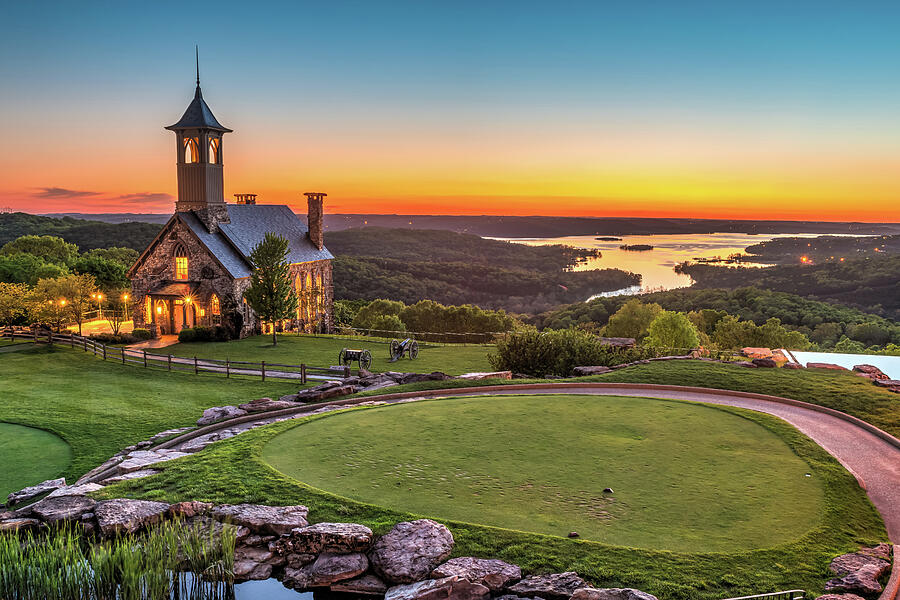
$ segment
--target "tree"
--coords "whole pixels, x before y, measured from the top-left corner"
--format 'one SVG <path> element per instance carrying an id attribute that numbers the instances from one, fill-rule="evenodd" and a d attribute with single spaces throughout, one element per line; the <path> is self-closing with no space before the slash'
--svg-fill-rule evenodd
<path id="1" fill-rule="evenodd" d="M 128 290 L 123 288 L 109 292 L 106 297 L 109 301 L 108 307 L 103 314 L 114 335 L 118 335 L 122 325 L 128 319 L 127 308 L 127 297 Z"/>
<path id="2" fill-rule="evenodd" d="M 0 281 L 11 283 L 25 283 L 29 285 L 35 285 L 39 279 L 60 277 L 68 273 L 67 267 L 45 262 L 40 258 L 28 253 L 16 253 L 9 255 L 0 255 Z"/>
<path id="3" fill-rule="evenodd" d="M 28 286 L 23 284 L 7 283 L 0 282 L 0 324 L 7 325 L 15 324 L 19 320 L 27 315 L 27 301 L 31 292 Z"/>
<path id="4" fill-rule="evenodd" d="M 0 254 L 9 255 L 20 253 L 26 253 L 36 256 L 46 262 L 70 267 L 78 257 L 79 253 L 77 245 L 65 242 L 62 238 L 48 235 L 25 235 L 4 245 L 0 250 Z"/>
<path id="5" fill-rule="evenodd" d="M 263 241 L 253 248 L 250 257 L 253 267 L 249 287 L 243 295 L 249 305 L 262 319 L 272 324 L 273 345 L 277 345 L 275 322 L 290 318 L 295 315 L 299 305 L 299 300 L 293 288 L 289 265 L 287 261 L 288 247 L 288 239 L 272 233 L 267 233 Z"/>
<path id="6" fill-rule="evenodd" d="M 608 323 L 604 329 L 604 335 L 608 337 L 626 337 L 640 339 L 646 335 L 650 325 L 656 316 L 662 309 L 659 304 L 643 304 L 637 299 L 632 299 L 627 302 L 614 314 L 610 318 Z"/>
<path id="7" fill-rule="evenodd" d="M 73 264 L 72 268 L 77 273 L 93 275 L 99 288 L 108 294 L 128 285 L 127 268 L 121 263 L 115 260 L 111 260 L 100 255 L 92 254 L 87 254 L 78 258 Z"/>
<path id="8" fill-rule="evenodd" d="M 91 275 L 81 274 L 74 274 L 54 279 L 40 279 L 35 287 L 35 299 L 40 307 L 48 306 L 52 308 L 49 312 L 55 318 L 59 330 L 62 319 L 67 318 L 78 325 L 78 332 L 81 336 L 85 312 L 90 310 L 92 301 L 91 294 L 95 293 L 97 289 L 95 280 Z"/>
<path id="9" fill-rule="evenodd" d="M 644 345 L 666 351 L 681 351 L 698 348 L 699 344 L 699 337 L 697 329 L 688 317 L 683 313 L 668 311 L 661 311 L 649 326 L 649 333 L 644 341 Z"/>

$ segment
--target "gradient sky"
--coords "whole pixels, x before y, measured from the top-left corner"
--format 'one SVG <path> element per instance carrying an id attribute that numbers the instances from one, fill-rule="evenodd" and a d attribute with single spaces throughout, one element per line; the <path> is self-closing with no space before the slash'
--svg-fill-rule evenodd
<path id="1" fill-rule="evenodd" d="M 304 191 L 326 191 L 328 212 L 665 216 L 900 221 L 900 2 L 761 1 L 729 2 L 540 2 L 479 0 L 448 2 L 180 2 L 15 3 L 4 7 L 0 41 L 0 206 L 33 212 L 170 212 L 176 187 L 174 135 L 162 128 L 178 120 L 193 95 L 194 45 L 199 43 L 203 94 L 220 122 L 235 130 L 224 144 L 226 198 L 237 192 L 258 193 L 262 202 L 291 204 L 305 211 Z"/>

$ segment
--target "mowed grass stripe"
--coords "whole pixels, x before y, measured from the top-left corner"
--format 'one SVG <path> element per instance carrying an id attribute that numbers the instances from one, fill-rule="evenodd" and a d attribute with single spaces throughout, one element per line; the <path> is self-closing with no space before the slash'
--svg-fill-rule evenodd
<path id="1" fill-rule="evenodd" d="M 343 413 L 315 420 L 281 434 L 263 448 L 263 458 L 280 471 L 317 488 L 386 507 L 441 518 L 561 536 L 576 530 L 583 538 L 617 545 L 687 552 L 731 551 L 772 546 L 798 539 L 819 524 L 824 501 L 822 488 L 810 467 L 772 431 L 730 410 L 678 401 L 601 396 L 541 395 L 520 397 L 487 397 L 429 401 Z"/>
<path id="2" fill-rule="evenodd" d="M 72 460 L 72 450 L 64 440 L 49 432 L 40 429 L 13 424 L 0 422 L 0 456 L 2 460 L 0 467 L 0 504 L 5 501 L 8 494 L 28 486 L 62 475 Z"/>

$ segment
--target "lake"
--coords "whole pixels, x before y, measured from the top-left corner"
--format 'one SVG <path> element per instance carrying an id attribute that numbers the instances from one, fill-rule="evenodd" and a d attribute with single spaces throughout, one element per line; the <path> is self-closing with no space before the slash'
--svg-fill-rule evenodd
<path id="1" fill-rule="evenodd" d="M 622 235 L 620 241 L 602 241 L 593 236 L 572 236 L 552 238 L 492 238 L 534 246 L 562 244 L 580 248 L 600 249 L 603 257 L 590 259 L 573 267 L 577 271 L 594 269 L 617 268 L 642 275 L 642 285 L 600 294 L 592 297 L 641 293 L 687 287 L 694 282 L 688 275 L 676 273 L 674 268 L 677 264 L 697 258 L 725 258 L 732 254 L 743 253 L 747 246 L 782 237 L 795 237 L 814 238 L 821 234 L 793 234 L 757 235 L 734 233 L 699 234 Z M 652 245 L 653 250 L 633 251 L 619 249 L 624 245 Z M 745 262 L 743 266 L 750 268 L 769 265 Z"/>

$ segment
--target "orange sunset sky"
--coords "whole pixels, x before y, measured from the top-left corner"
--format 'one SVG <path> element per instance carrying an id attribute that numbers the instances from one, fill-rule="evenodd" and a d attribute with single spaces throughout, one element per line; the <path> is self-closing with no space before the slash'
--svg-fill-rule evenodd
<path id="1" fill-rule="evenodd" d="M 574 3 L 564 7 L 541 3 L 463 3 L 452 6 L 400 2 L 378 7 L 374 3 L 284 4 L 266 11 L 231 3 L 211 17 L 202 8 L 158 6 L 140 13 L 130 6 L 81 9 L 64 4 L 39 14 L 26 5 L 11 9 L 12 34 L 0 40 L 0 127 L 0 206 L 30 212 L 171 212 L 175 193 L 175 136 L 162 128 L 178 120 L 193 95 L 194 43 L 199 43 L 204 97 L 221 123 L 235 130 L 224 141 L 226 200 L 234 193 L 257 193 L 265 203 L 286 203 L 305 211 L 304 191 L 327 191 L 327 212 L 366 213 L 720 217 L 807 220 L 900 221 L 900 52 L 896 43 L 900 9 L 888 2 L 864 13 L 842 4 L 800 2 L 790 9 L 763 2 L 742 7 L 696 2 L 666 8 Z"/>

